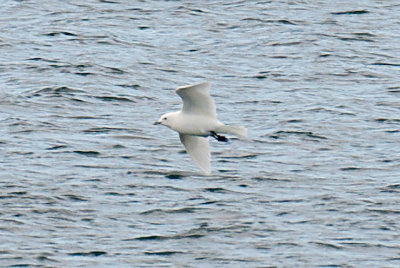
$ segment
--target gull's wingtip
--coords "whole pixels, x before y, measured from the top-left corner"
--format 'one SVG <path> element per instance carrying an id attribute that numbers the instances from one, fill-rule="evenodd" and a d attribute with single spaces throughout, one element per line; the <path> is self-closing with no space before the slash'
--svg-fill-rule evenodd
<path id="1" fill-rule="evenodd" d="M 210 166 L 206 167 L 199 166 L 203 172 L 204 175 L 206 176 L 210 176 L 211 174 L 211 168 Z"/>
<path id="2" fill-rule="evenodd" d="M 211 85 L 210 81 L 207 80 L 207 81 L 197 84 L 192 84 L 179 87 L 176 90 L 176 92 L 180 92 L 179 91 L 191 88 L 204 88 L 209 89 Z"/>

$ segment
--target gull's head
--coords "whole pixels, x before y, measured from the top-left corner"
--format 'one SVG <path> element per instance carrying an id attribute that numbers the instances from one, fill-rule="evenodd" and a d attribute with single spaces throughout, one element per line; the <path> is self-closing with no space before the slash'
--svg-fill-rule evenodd
<path id="1" fill-rule="evenodd" d="M 153 124 L 153 125 L 157 125 L 159 124 L 164 125 L 170 128 L 172 128 L 173 125 L 175 121 L 175 119 L 177 115 L 176 113 L 169 113 L 162 115 L 159 120 L 155 121 Z"/>

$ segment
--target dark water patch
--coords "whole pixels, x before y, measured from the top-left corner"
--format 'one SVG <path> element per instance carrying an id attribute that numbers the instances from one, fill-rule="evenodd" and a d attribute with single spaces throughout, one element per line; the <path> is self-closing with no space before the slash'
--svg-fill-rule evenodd
<path id="1" fill-rule="evenodd" d="M 67 194 L 62 196 L 65 197 L 70 200 L 80 202 L 87 201 L 89 200 L 84 197 L 73 194 Z"/>
<path id="2" fill-rule="evenodd" d="M 72 152 L 83 155 L 90 157 L 92 157 L 100 155 L 100 152 L 94 151 L 86 151 L 80 150 L 76 150 Z"/>
<path id="3" fill-rule="evenodd" d="M 58 63 L 58 61 L 56 60 L 52 60 L 39 57 L 33 57 L 35 58 L 30 58 L 26 60 L 33 61 L 40 61 L 52 63 Z"/>
<path id="4" fill-rule="evenodd" d="M 357 242 L 342 242 L 341 244 L 348 246 L 364 248 L 392 248 L 397 249 L 400 247 L 396 246 L 390 246 L 379 243 L 375 243 Z"/>
<path id="5" fill-rule="evenodd" d="M 382 159 L 384 160 L 379 160 L 379 162 L 388 163 L 394 162 L 396 160 L 388 159 Z"/>
<path id="6" fill-rule="evenodd" d="M 141 88 L 141 86 L 137 84 L 118 84 L 117 86 L 124 88 L 137 89 Z"/>
<path id="7" fill-rule="evenodd" d="M 115 67 L 110 67 L 104 66 L 106 67 L 102 67 L 104 68 L 106 73 L 116 74 L 120 74 L 121 75 L 126 73 L 125 71 L 119 68 Z"/>
<path id="8" fill-rule="evenodd" d="M 177 73 L 178 71 L 177 70 L 169 69 L 157 69 L 160 71 L 170 73 Z"/>
<path id="9" fill-rule="evenodd" d="M 270 202 L 279 203 L 300 203 L 306 201 L 303 199 L 282 199 L 278 200 L 274 200 Z"/>
<path id="10" fill-rule="evenodd" d="M 256 153 L 244 153 L 239 155 L 233 156 L 219 156 L 220 158 L 227 159 L 250 159 L 255 158 L 260 155 Z M 221 161 L 223 161 L 222 159 Z"/>
<path id="11" fill-rule="evenodd" d="M 127 97 L 115 96 L 95 96 L 94 98 L 104 101 L 109 102 L 130 102 L 135 103 L 136 101 L 131 99 Z"/>
<path id="12" fill-rule="evenodd" d="M 46 148 L 46 150 L 55 150 L 64 149 L 68 147 L 67 145 L 54 145 L 54 146 Z"/>
<path id="13" fill-rule="evenodd" d="M 85 120 L 98 119 L 104 119 L 105 117 L 89 116 L 73 116 L 69 117 L 69 118 L 81 120 Z"/>
<path id="14" fill-rule="evenodd" d="M 28 193 L 25 191 L 17 191 L 13 192 L 9 192 L 8 195 L 13 196 L 18 196 L 25 195 Z"/>
<path id="15" fill-rule="evenodd" d="M 98 133 L 104 134 L 112 132 L 128 132 L 129 130 L 124 128 L 120 128 L 106 127 L 93 127 L 95 128 L 90 128 L 86 130 L 83 131 L 84 133 L 89 134 L 100 134 Z"/>
<path id="16" fill-rule="evenodd" d="M 154 241 L 152 240 L 158 241 L 170 239 L 172 238 L 169 236 L 153 235 L 149 235 L 151 236 L 141 236 L 136 238 L 130 239 L 126 239 L 123 241 L 130 241 L 134 240 L 145 241 Z"/>
<path id="17" fill-rule="evenodd" d="M 261 105 L 276 104 L 281 104 L 282 102 L 283 101 L 275 100 L 253 100 L 255 99 L 251 100 L 239 101 L 235 102 L 235 104 L 257 104 Z"/>
<path id="18" fill-rule="evenodd" d="M 257 181 L 284 181 L 288 182 L 292 180 L 284 179 L 282 179 L 273 177 L 269 177 L 255 176 L 256 177 L 252 177 L 251 179 Z"/>
<path id="19" fill-rule="evenodd" d="M 400 184 L 393 184 L 386 186 L 382 188 L 381 187 L 381 192 L 394 193 L 400 193 Z"/>
<path id="20" fill-rule="evenodd" d="M 61 31 L 57 32 L 51 32 L 43 35 L 47 36 L 51 36 L 52 37 L 61 35 L 70 36 L 74 36 L 74 37 L 78 36 L 78 35 L 71 32 L 64 31 Z"/>
<path id="21" fill-rule="evenodd" d="M 269 137 L 274 139 L 278 139 L 285 136 L 290 135 L 294 135 L 303 136 L 319 140 L 326 140 L 327 138 L 323 136 L 312 133 L 314 132 L 306 131 L 276 131 L 274 134 L 270 135 L 269 136 Z"/>
<path id="22" fill-rule="evenodd" d="M 146 255 L 152 255 L 165 256 L 169 256 L 177 254 L 182 254 L 185 252 L 177 251 L 158 251 L 154 252 L 145 252 Z"/>
<path id="23" fill-rule="evenodd" d="M 123 149 L 127 148 L 127 147 L 121 144 L 116 144 L 112 145 L 112 148 L 115 149 Z"/>
<path id="24" fill-rule="evenodd" d="M 184 176 L 181 174 L 177 173 L 175 174 L 169 174 L 165 175 L 166 178 L 174 180 L 178 180 L 183 178 Z"/>
<path id="25" fill-rule="evenodd" d="M 340 268 L 344 268 L 351 267 L 347 265 L 335 264 L 327 264 L 325 265 L 318 265 L 315 267 L 326 268 L 336 268 L 336 267 Z"/>
<path id="26" fill-rule="evenodd" d="M 400 131 L 400 130 L 396 129 L 392 130 L 387 130 L 383 132 L 390 133 L 399 133 Z"/>
<path id="27" fill-rule="evenodd" d="M 111 166 L 101 165 L 87 165 L 82 164 L 78 165 L 74 165 L 74 167 L 84 168 L 93 169 L 109 169 L 113 168 Z M 95 179 L 90 179 L 86 181 L 101 181 L 101 179 L 93 178 Z"/>
<path id="28" fill-rule="evenodd" d="M 348 11 L 334 12 L 331 12 L 332 15 L 358 15 L 370 13 L 369 11 L 365 10 L 352 10 Z"/>
<path id="29" fill-rule="evenodd" d="M 320 52 L 319 57 L 323 58 L 328 57 L 332 55 L 331 53 L 321 53 Z"/>
<path id="30" fill-rule="evenodd" d="M 381 214 L 400 214 L 400 210 L 384 209 L 366 209 L 370 212 L 373 212 Z"/>
<path id="31" fill-rule="evenodd" d="M 74 72 L 75 75 L 84 76 L 96 75 L 94 74 L 96 73 L 91 72 Z"/>
<path id="32" fill-rule="evenodd" d="M 389 93 L 400 93 L 400 87 L 388 87 L 387 90 Z"/>
<path id="33" fill-rule="evenodd" d="M 73 212 L 69 210 L 65 209 L 57 208 L 47 208 L 49 209 L 43 208 L 36 208 L 31 210 L 33 211 L 31 212 L 38 214 L 48 214 L 61 215 L 65 215 L 72 216 L 73 214 Z M 74 221 L 74 219 L 70 219 L 70 221 Z"/>
<path id="34" fill-rule="evenodd" d="M 331 243 L 323 242 L 315 241 L 314 243 L 314 241 L 310 243 L 320 246 L 324 248 L 339 249 L 344 249 L 344 247 L 340 245 L 338 245 Z"/>
<path id="35" fill-rule="evenodd" d="M 260 74 L 253 76 L 253 78 L 260 79 L 264 79 L 268 78 L 268 75 L 266 74 Z"/>
<path id="36" fill-rule="evenodd" d="M 168 214 L 185 213 L 193 213 L 197 210 L 196 208 L 188 207 L 183 207 L 185 208 L 171 209 L 154 209 L 148 210 L 140 213 L 138 213 L 142 215 L 155 214 Z"/>
<path id="37" fill-rule="evenodd" d="M 378 118 L 374 120 L 375 122 L 382 123 L 396 124 L 400 123 L 400 119 L 394 118 L 390 119 L 386 118 Z"/>
<path id="38" fill-rule="evenodd" d="M 106 251 L 90 251 L 88 252 L 76 252 L 70 253 L 67 255 L 74 256 L 85 256 L 96 257 L 104 255 L 108 254 L 107 253 Z"/>
<path id="39" fill-rule="evenodd" d="M 304 121 L 300 119 L 290 119 L 292 120 L 288 120 L 285 122 L 290 123 L 303 123 Z"/>
<path id="40" fill-rule="evenodd" d="M 387 66 L 400 67 L 400 64 L 399 63 L 395 63 L 381 62 L 374 62 L 376 63 L 372 63 L 372 65 L 385 66 Z"/>
<path id="41" fill-rule="evenodd" d="M 55 69 L 60 69 L 61 72 L 68 73 L 74 73 L 75 70 L 76 72 L 75 74 L 83 73 L 87 72 L 86 69 L 93 67 L 93 65 L 88 63 L 82 63 L 76 64 L 60 62 L 56 62 L 56 64 L 50 64 L 49 66 Z"/>
<path id="42" fill-rule="evenodd" d="M 84 91 L 82 90 L 70 88 L 70 87 L 63 86 L 61 87 L 48 87 L 38 90 L 35 91 L 30 94 L 33 96 L 50 95 L 54 96 L 73 95 L 77 93 L 83 93 Z"/>
<path id="43" fill-rule="evenodd" d="M 295 41 L 291 42 L 278 42 L 268 43 L 269 46 L 294 46 L 302 44 L 302 42 L 298 41 Z"/>
<path id="44" fill-rule="evenodd" d="M 182 178 L 194 175 L 198 175 L 198 173 L 194 173 L 182 171 L 173 171 L 167 170 L 153 169 L 151 170 L 145 170 L 141 173 L 145 174 L 150 175 L 164 176 L 168 178 L 167 176 L 171 176 L 172 177 L 168 179 Z M 158 152 L 158 150 L 155 151 Z"/>
<path id="45" fill-rule="evenodd" d="M 362 169 L 363 168 L 355 167 L 343 167 L 345 168 L 340 168 L 341 171 L 358 171 Z"/>
<path id="46" fill-rule="evenodd" d="M 207 201 L 205 202 L 200 203 L 200 205 L 209 205 L 221 203 L 217 201 Z"/>
<path id="47" fill-rule="evenodd" d="M 349 37 L 347 36 L 343 36 L 345 37 L 338 37 L 339 40 L 346 41 L 359 41 L 372 42 L 376 42 L 372 39 L 370 39 L 363 37 L 353 36 Z M 354 74 L 354 72 L 349 71 L 348 74 Z"/>
<path id="48" fill-rule="evenodd" d="M 267 24 L 281 24 L 292 25 L 296 25 L 298 24 L 294 22 L 289 20 L 284 19 L 276 20 L 267 20 L 258 18 L 249 17 L 241 19 L 243 21 L 252 21 L 259 22 Z"/>
<path id="49" fill-rule="evenodd" d="M 376 37 L 376 35 L 366 32 L 354 32 L 356 33 L 352 33 L 352 35 L 362 37 Z"/>
<path id="50" fill-rule="evenodd" d="M 289 58 L 288 56 L 284 55 L 274 55 L 270 56 L 270 58 L 275 59 L 285 59 Z M 272 74 L 273 77 L 278 77 L 281 75 L 277 74 Z"/>
<path id="51" fill-rule="evenodd" d="M 36 257 L 36 259 L 42 262 L 58 262 L 58 261 L 54 259 L 49 257 L 50 256 L 40 255 Z"/>
<path id="52" fill-rule="evenodd" d="M 117 1 L 105 0 L 100 0 L 98 1 L 102 3 L 113 4 L 119 4 L 121 3 Z"/>
<path id="53" fill-rule="evenodd" d="M 210 188 L 205 188 L 204 190 L 208 192 L 217 193 L 226 193 L 229 191 L 225 189 L 220 187 L 212 187 Z"/>
<path id="54" fill-rule="evenodd" d="M 115 196 L 135 196 L 136 194 L 132 192 L 125 193 L 115 192 L 107 192 L 103 194 L 106 194 L 104 195 Z"/>
<path id="55" fill-rule="evenodd" d="M 143 241 L 154 240 L 160 240 L 179 239 L 187 239 L 200 238 L 205 237 L 207 233 L 224 230 L 229 229 L 235 228 L 231 226 L 227 227 L 225 227 L 219 228 L 209 227 L 205 228 L 203 227 L 191 229 L 190 230 L 179 233 L 172 235 L 165 235 L 167 236 L 159 235 L 141 236 L 134 238 L 130 239 L 126 239 L 126 241 L 139 240 Z"/>

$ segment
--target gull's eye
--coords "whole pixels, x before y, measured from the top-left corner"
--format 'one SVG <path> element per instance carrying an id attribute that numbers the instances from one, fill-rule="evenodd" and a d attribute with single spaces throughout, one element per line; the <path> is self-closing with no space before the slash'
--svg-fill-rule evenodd
<path id="1" fill-rule="evenodd" d="M 167 117 L 164 117 L 163 120 L 167 120 Z"/>

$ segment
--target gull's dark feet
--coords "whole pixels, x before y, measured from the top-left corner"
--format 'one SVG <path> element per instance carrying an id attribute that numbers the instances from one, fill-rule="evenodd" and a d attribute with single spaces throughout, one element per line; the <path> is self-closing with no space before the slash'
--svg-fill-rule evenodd
<path id="1" fill-rule="evenodd" d="M 213 137 L 218 141 L 224 142 L 228 142 L 230 140 L 224 136 L 220 135 L 219 136 L 216 132 L 212 131 L 210 133 L 212 137 Z"/>

